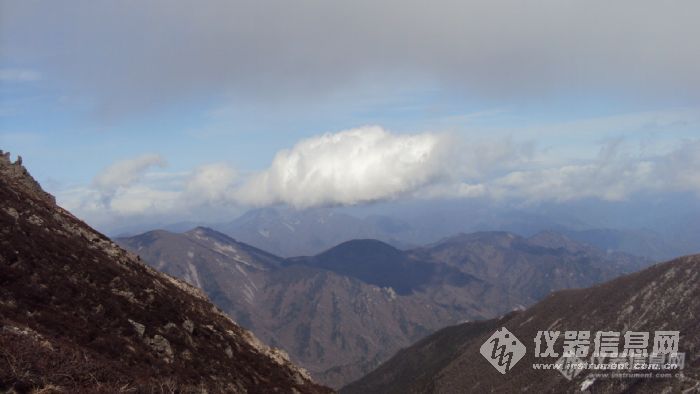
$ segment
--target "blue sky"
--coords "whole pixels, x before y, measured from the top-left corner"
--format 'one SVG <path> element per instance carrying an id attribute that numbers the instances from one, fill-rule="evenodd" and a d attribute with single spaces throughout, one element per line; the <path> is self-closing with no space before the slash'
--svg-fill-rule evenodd
<path id="1" fill-rule="evenodd" d="M 70 2 L 60 5 L 37 2 L 1 1 L 0 10 L 0 148 L 22 156 L 29 169 L 62 204 L 104 229 L 121 221 L 152 215 L 180 220 L 237 213 L 254 206 L 288 204 L 302 208 L 319 205 L 353 205 L 408 198 L 481 197 L 520 202 L 563 201 L 577 198 L 624 199 L 642 192 L 700 192 L 700 179 L 694 175 L 700 162 L 700 48 L 696 41 L 698 3 L 683 0 L 667 7 L 650 2 L 572 2 L 543 2 L 525 9 L 517 1 L 444 3 L 429 6 L 411 2 L 294 3 L 200 2 L 152 2 L 147 5 L 118 2 Z M 384 171 L 386 183 L 373 176 Z"/>

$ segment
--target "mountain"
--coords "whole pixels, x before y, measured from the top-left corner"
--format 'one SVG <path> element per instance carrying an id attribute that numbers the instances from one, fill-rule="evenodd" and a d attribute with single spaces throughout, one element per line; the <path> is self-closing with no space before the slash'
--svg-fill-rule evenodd
<path id="1" fill-rule="evenodd" d="M 627 253 L 633 253 L 642 256 L 647 256 L 652 259 L 661 260 L 698 251 L 697 245 L 698 241 L 684 243 L 686 236 L 678 235 L 660 234 L 654 231 L 629 230 L 611 229 L 564 230 L 563 232 L 569 237 L 578 241 L 592 245 L 602 250 L 617 251 Z M 682 226 L 688 229 L 690 233 L 695 233 L 692 224 Z M 696 230 L 700 231 L 700 226 L 696 225 L 697 218 L 693 218 Z"/>
<path id="2" fill-rule="evenodd" d="M 347 208 L 312 208 L 301 210 L 281 207 L 254 209 L 229 222 L 213 222 L 201 216 L 190 222 L 146 221 L 133 221 L 120 227 L 109 229 L 109 234 L 121 237 L 132 236 L 156 228 L 174 232 L 183 232 L 198 226 L 207 226 L 249 244 L 283 257 L 315 255 L 340 243 L 355 239 L 377 239 L 402 249 L 406 249 L 435 242 L 459 233 L 490 232 L 496 231 L 513 233 L 527 238 L 542 232 L 557 232 L 581 243 L 589 244 L 603 251 L 620 252 L 660 261 L 677 256 L 700 252 L 697 247 L 700 242 L 700 210 L 693 195 L 654 201 L 628 201 L 623 204 L 592 201 L 567 204 L 547 204 L 525 208 L 511 209 L 497 203 L 476 200 L 406 201 Z"/>
<path id="3" fill-rule="evenodd" d="M 266 342 L 287 350 L 293 360 L 308 369 L 318 381 L 337 387 L 365 374 L 400 348 L 448 324 L 479 317 L 489 317 L 496 305 L 479 305 L 474 301 L 488 290 L 489 285 L 477 282 L 471 286 L 453 287 L 401 295 L 391 287 L 378 285 L 372 278 L 340 274 L 324 267 L 307 264 L 298 259 L 284 260 L 210 229 L 199 227 L 181 235 L 160 230 L 116 240 L 127 249 L 139 253 L 143 259 L 164 272 L 177 276 L 202 289 L 219 307 Z M 336 257 L 338 252 L 365 257 L 379 251 L 385 256 L 396 255 L 407 258 L 403 252 L 378 241 L 357 241 L 330 250 L 311 261 L 329 261 L 318 257 Z M 380 260 L 376 263 L 385 263 L 392 268 L 392 260 Z M 368 244 L 375 247 L 365 251 Z M 377 272 L 385 272 L 377 265 Z M 409 264 L 404 259 L 399 264 Z"/>
<path id="4" fill-rule="evenodd" d="M 247 310 L 253 299 L 257 286 L 262 284 L 261 274 L 280 265 L 283 259 L 243 243 L 238 242 L 225 235 L 204 227 L 198 227 L 185 233 L 173 233 L 162 230 L 151 231 L 134 237 L 115 239 L 125 248 L 141 255 L 155 268 L 170 275 L 180 278 L 193 285 L 204 290 L 211 300 L 217 305 L 227 311 L 235 311 Z M 246 327 L 250 321 L 249 314 L 233 314 L 235 320 Z"/>
<path id="5" fill-rule="evenodd" d="M 454 200 L 416 202 L 392 209 L 385 212 L 408 223 L 414 230 L 412 241 L 417 244 L 424 244 L 462 232 L 469 233 L 483 231 L 505 231 L 529 237 L 543 231 L 552 231 L 564 234 L 577 241 L 590 244 L 604 251 L 618 251 L 661 261 L 676 257 L 700 252 L 700 206 L 697 202 L 697 196 L 691 193 L 671 193 L 650 198 L 642 195 L 632 196 L 624 202 L 582 198 L 568 202 L 536 204 L 515 209 L 491 201 L 467 200 L 458 199 Z"/>
<path id="6" fill-rule="evenodd" d="M 469 234 L 462 234 L 448 238 L 434 244 L 413 250 L 413 254 L 424 260 L 440 261 L 467 274 L 498 286 L 498 292 L 509 296 L 509 305 L 523 307 L 540 300 L 554 290 L 570 288 L 584 287 L 610 279 L 622 274 L 636 271 L 648 264 L 647 260 L 620 253 L 604 253 L 588 245 L 580 244 L 563 235 L 550 232 L 540 233 L 530 238 L 526 238 L 505 232 L 480 232 Z"/>
<path id="7" fill-rule="evenodd" d="M 341 275 L 355 278 L 367 283 L 382 287 L 390 287 L 399 294 L 404 295 L 432 286 L 437 286 L 441 284 L 450 284 L 463 287 L 473 283 L 477 285 L 478 279 L 451 267 L 431 261 L 422 261 L 411 254 L 397 249 L 392 246 L 377 240 L 366 239 L 349 241 L 336 246 L 316 256 L 292 258 L 286 260 L 286 265 L 300 264 L 332 271 Z"/>
<path id="8" fill-rule="evenodd" d="M 43 191 L 18 160 L 12 164 L 7 153 L 0 152 L 0 392 L 285 392 L 326 393 L 328 389 L 313 383 L 306 372 L 292 364 L 281 350 L 267 347 L 248 331 L 241 328 L 215 306 L 196 288 L 153 269 L 142 263 L 137 256 L 125 251 L 56 204 L 54 198 Z"/>
<path id="9" fill-rule="evenodd" d="M 537 392 L 557 393 L 578 391 L 616 393 L 631 392 L 652 393 L 669 392 L 688 393 L 700 391 L 700 285 L 700 254 L 673 260 L 587 289 L 563 290 L 555 293 L 525 311 L 515 311 L 497 319 L 463 324 L 446 328 L 397 353 L 394 357 L 363 378 L 344 387 L 340 393 L 394 393 Z M 534 358 L 534 341 L 539 330 L 563 331 L 572 330 L 591 331 L 591 348 L 595 331 L 649 332 L 652 339 L 656 331 L 679 331 L 678 351 L 685 353 L 683 377 L 653 378 L 638 375 L 622 379 L 613 377 L 595 378 L 599 370 L 583 370 L 569 381 L 559 371 L 535 369 L 532 364 L 554 362 L 557 358 Z M 493 333 L 504 327 L 524 344 L 527 353 L 505 375 L 496 370 L 480 353 L 480 349 Z M 555 350 L 561 356 L 563 340 L 559 339 Z M 651 343 L 647 352 L 653 352 Z"/>
<path id="10" fill-rule="evenodd" d="M 397 246 L 408 246 L 411 238 L 412 228 L 404 222 L 386 216 L 372 215 L 362 219 L 331 209 L 320 208 L 301 210 L 278 208 L 263 208 L 250 211 L 230 223 L 214 225 L 212 227 L 243 242 L 281 256 L 288 257 L 316 254 L 345 241 L 364 238 L 379 239 Z"/>
<path id="11" fill-rule="evenodd" d="M 155 231 L 134 237 L 116 239 L 122 246 L 136 253 L 153 266 L 201 288 L 219 307 L 266 342 L 287 350 L 292 360 L 310 371 L 316 380 L 333 387 L 338 387 L 365 374 L 403 347 L 442 327 L 468 320 L 491 318 L 516 308 L 523 308 L 558 288 L 579 287 L 611 278 L 622 273 L 611 257 L 570 241 L 570 246 L 545 247 L 529 240 L 505 233 L 488 233 L 452 238 L 428 247 L 404 251 L 377 240 L 356 240 L 345 242 L 315 256 L 281 259 L 210 229 L 200 227 L 183 234 Z M 531 285 L 525 281 L 539 275 L 553 280 L 542 279 Z M 523 275 L 522 280 L 510 274 L 508 267 Z M 475 266 L 490 267 L 483 272 Z M 469 259 L 458 259 L 465 252 Z"/>

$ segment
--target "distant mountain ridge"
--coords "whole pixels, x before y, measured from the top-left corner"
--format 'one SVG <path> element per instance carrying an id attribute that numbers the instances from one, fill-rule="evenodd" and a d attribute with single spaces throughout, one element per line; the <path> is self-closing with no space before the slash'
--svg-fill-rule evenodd
<path id="1" fill-rule="evenodd" d="M 558 233 L 578 242 L 590 245 L 602 251 L 627 253 L 657 261 L 700 251 L 697 247 L 700 233 L 699 215 L 691 213 L 678 219 L 688 231 L 677 231 L 674 226 L 667 225 L 662 228 L 607 227 L 613 224 L 590 224 L 559 213 L 549 216 L 542 213 L 531 213 L 516 211 L 499 211 L 481 206 L 458 208 L 452 204 L 442 210 L 433 208 L 425 212 L 419 211 L 387 213 L 383 215 L 356 216 L 341 209 L 327 208 L 313 208 L 302 210 L 279 207 L 255 209 L 247 212 L 230 222 L 206 225 L 238 240 L 283 257 L 307 256 L 318 254 L 341 243 L 355 239 L 377 239 L 401 249 L 408 249 L 434 242 L 461 232 L 510 232 L 527 238 L 543 232 Z M 176 232 L 183 231 L 196 226 L 192 225 L 186 228 L 181 223 L 164 229 Z"/>
<path id="2" fill-rule="evenodd" d="M 607 280 L 624 273 L 634 272 L 649 264 L 648 260 L 620 253 L 608 254 L 589 246 L 580 244 L 562 235 L 549 232 L 526 238 L 505 232 L 480 232 L 469 234 L 461 234 L 412 251 L 416 255 L 423 259 L 440 261 L 467 274 L 497 285 L 501 294 L 510 294 L 520 307 L 535 303 L 554 290 L 589 286 Z"/>
<path id="3" fill-rule="evenodd" d="M 598 210 L 583 201 L 568 208 L 558 205 L 527 209 L 509 209 L 498 204 L 470 201 L 444 201 L 437 204 L 414 202 L 382 207 L 328 208 L 311 208 L 300 210 L 282 206 L 253 209 L 232 220 L 219 222 L 205 221 L 175 222 L 137 222 L 118 229 L 113 229 L 110 234 L 121 238 L 136 235 L 157 228 L 173 232 L 185 232 L 197 226 L 205 226 L 226 234 L 240 241 L 283 257 L 309 256 L 318 254 L 341 243 L 355 239 L 378 239 L 400 249 L 408 249 L 434 242 L 461 233 L 505 231 L 527 238 L 543 232 L 554 232 L 604 251 L 627 253 L 657 261 L 700 252 L 700 211 L 693 198 L 679 200 L 677 210 L 670 209 L 669 215 L 661 215 L 657 212 L 660 205 L 634 203 L 622 213 L 620 204 L 606 204 Z"/>
<path id="4" fill-rule="evenodd" d="M 376 239 L 401 247 L 409 245 L 413 229 L 405 222 L 386 216 L 373 215 L 363 219 L 329 209 L 318 208 L 298 211 L 292 209 L 270 208 L 262 208 L 250 211 L 231 222 L 212 226 L 217 230 L 227 234 L 241 241 L 283 257 L 313 255 L 343 242 L 355 239 Z"/>

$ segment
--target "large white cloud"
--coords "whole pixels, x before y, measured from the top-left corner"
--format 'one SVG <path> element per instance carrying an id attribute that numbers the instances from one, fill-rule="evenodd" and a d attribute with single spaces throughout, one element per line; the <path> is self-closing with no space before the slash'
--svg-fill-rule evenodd
<path id="1" fill-rule="evenodd" d="M 306 139 L 298 143 L 290 149 L 278 152 L 268 169 L 251 177 L 235 194 L 236 200 L 253 205 L 264 205 L 283 203 L 300 208 L 322 205 L 347 205 L 389 199 L 414 191 L 426 185 L 445 178 L 449 171 L 449 164 L 453 156 L 448 136 L 430 133 L 408 135 L 392 134 L 377 126 L 353 129 Z"/>

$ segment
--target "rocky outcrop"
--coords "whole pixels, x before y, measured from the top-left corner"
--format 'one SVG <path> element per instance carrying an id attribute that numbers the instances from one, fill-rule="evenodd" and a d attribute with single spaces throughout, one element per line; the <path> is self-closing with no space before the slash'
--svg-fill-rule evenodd
<path id="1" fill-rule="evenodd" d="M 35 198 L 50 204 L 56 205 L 55 197 L 44 191 L 40 185 L 29 173 L 22 163 L 22 157 L 18 155 L 14 164 L 11 160 L 10 153 L 0 150 L 0 176 L 8 181 L 13 182 L 15 188 L 19 189 Z"/>

